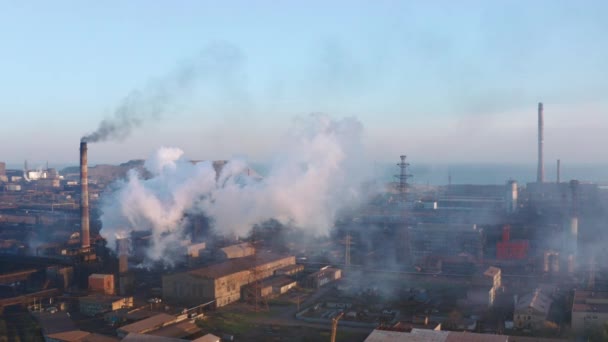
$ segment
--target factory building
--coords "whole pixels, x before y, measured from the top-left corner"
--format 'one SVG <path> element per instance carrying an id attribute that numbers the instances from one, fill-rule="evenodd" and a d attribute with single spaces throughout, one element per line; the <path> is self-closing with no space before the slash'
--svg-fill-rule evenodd
<path id="1" fill-rule="evenodd" d="M 242 243 L 240 244 L 232 245 L 219 249 L 218 254 L 218 259 L 229 259 L 240 258 L 253 255 L 255 252 L 255 248 L 249 243 Z"/>
<path id="2" fill-rule="evenodd" d="M 479 307 L 490 307 L 494 306 L 497 295 L 502 287 L 502 279 L 501 275 L 502 273 L 501 269 L 490 265 L 483 273 L 473 277 L 472 282 L 472 287 L 467 292 L 467 299 L 471 305 Z"/>
<path id="3" fill-rule="evenodd" d="M 88 288 L 90 292 L 94 293 L 98 293 L 106 295 L 114 295 L 115 293 L 114 279 L 114 275 L 110 274 L 91 274 L 88 279 Z"/>
<path id="4" fill-rule="evenodd" d="M 510 226 L 504 226 L 502 233 L 502 240 L 497 242 L 496 249 L 496 255 L 497 259 L 502 260 L 521 260 L 526 258 L 528 254 L 529 248 L 529 240 L 510 240 Z"/>
<path id="5" fill-rule="evenodd" d="M 608 321 L 608 292 L 598 292 L 575 290 L 572 311 L 572 329 L 579 333 L 585 331 L 602 328 Z"/>
<path id="6" fill-rule="evenodd" d="M 239 300 L 241 296 L 241 288 L 254 281 L 264 279 L 273 275 L 275 271 L 283 267 L 295 264 L 295 257 L 278 255 L 270 253 L 258 253 L 257 255 L 231 259 L 217 264 L 202 268 L 163 276 L 162 281 L 163 295 L 166 300 L 191 304 L 214 300 L 217 308 Z"/>
<path id="7" fill-rule="evenodd" d="M 204 242 L 199 242 L 201 243 L 196 243 L 190 244 L 186 246 L 186 252 L 188 257 L 191 258 L 199 258 L 201 253 L 206 249 L 206 243 Z"/>
<path id="8" fill-rule="evenodd" d="M 137 322 L 123 326 L 117 330 L 118 337 L 123 338 L 128 335 L 132 333 L 137 334 L 145 334 L 179 322 L 185 320 L 175 316 L 163 313 L 158 314 Z"/>
<path id="9" fill-rule="evenodd" d="M 116 310 L 123 308 L 129 308 L 133 307 L 133 297 L 104 296 L 100 295 L 90 295 L 88 296 L 79 298 L 79 306 L 81 314 L 92 317 L 97 315 Z"/>
<path id="10" fill-rule="evenodd" d="M 290 265 L 276 270 L 274 274 L 277 275 L 289 275 L 289 276 L 298 274 L 299 273 L 304 271 L 304 265 L 300 264 L 295 264 L 297 265 Z"/>
<path id="11" fill-rule="evenodd" d="M 517 329 L 528 329 L 537 330 L 543 327 L 544 324 L 547 320 L 552 301 L 539 287 L 535 291 L 520 298 L 515 306 L 514 315 L 514 324 Z"/>
<path id="12" fill-rule="evenodd" d="M 306 287 L 315 288 L 319 288 L 326 284 L 332 282 L 341 278 L 341 270 L 337 268 L 331 267 L 325 267 L 319 271 L 311 274 L 305 279 L 305 283 Z"/>
<path id="13" fill-rule="evenodd" d="M 410 260 L 415 263 L 425 259 L 427 256 L 454 256 L 464 254 L 470 255 L 477 260 L 482 260 L 483 252 L 484 237 L 483 230 L 475 225 L 459 224 L 421 224 L 409 228 L 409 240 Z"/>

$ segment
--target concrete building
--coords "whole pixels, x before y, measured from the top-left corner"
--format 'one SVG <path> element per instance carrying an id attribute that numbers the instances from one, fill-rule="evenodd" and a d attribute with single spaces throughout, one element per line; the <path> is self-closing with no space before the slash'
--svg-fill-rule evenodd
<path id="1" fill-rule="evenodd" d="M 565 341 L 561 339 L 501 335 L 464 332 L 430 330 L 414 328 L 410 331 L 396 331 L 375 329 L 365 340 L 365 342 L 542 342 Z"/>
<path id="2" fill-rule="evenodd" d="M 163 295 L 166 300 L 182 303 L 193 304 L 214 300 L 217 308 L 239 300 L 241 296 L 241 288 L 246 285 L 256 280 L 267 278 L 273 275 L 274 271 L 283 267 L 295 264 L 295 256 L 283 256 L 270 253 L 259 253 L 255 256 L 250 256 L 228 260 L 221 263 L 198 269 L 166 275 L 162 279 Z"/>
<path id="3" fill-rule="evenodd" d="M 304 271 L 305 266 L 301 264 L 297 264 L 295 265 L 290 265 L 276 270 L 274 274 L 277 275 L 294 275 Z"/>
<path id="4" fill-rule="evenodd" d="M 574 296 L 572 311 L 572 329 L 577 332 L 588 331 L 593 329 L 602 328 L 608 321 L 608 292 L 597 292 L 576 290 Z"/>
<path id="5" fill-rule="evenodd" d="M 548 316 L 552 301 L 547 295 L 543 293 L 540 288 L 533 292 L 522 297 L 515 306 L 514 315 L 514 324 L 517 329 L 530 329 L 535 330 L 542 328 Z"/>
<path id="6" fill-rule="evenodd" d="M 181 321 L 179 318 L 175 316 L 163 313 L 161 313 L 137 322 L 120 327 L 117 331 L 118 337 L 123 338 L 128 335 L 132 333 L 137 334 L 145 334 L 149 332 L 154 331 Z M 181 319 L 182 321 L 185 319 Z"/>
<path id="7" fill-rule="evenodd" d="M 97 334 L 79 330 L 73 330 L 47 335 L 44 336 L 46 342 L 117 342 L 120 340 L 113 337 Z"/>
<path id="8" fill-rule="evenodd" d="M 330 267 L 326 267 L 317 272 L 310 274 L 305 280 L 305 286 L 312 288 L 319 288 L 326 284 L 332 282 L 341 278 L 341 270 L 337 268 Z"/>
<path id="9" fill-rule="evenodd" d="M 255 252 L 255 248 L 249 243 L 243 243 L 229 246 L 219 249 L 218 254 L 219 259 L 229 259 L 240 258 L 253 255 Z"/>
<path id="10" fill-rule="evenodd" d="M 111 274 L 91 274 L 88 278 L 88 288 L 89 292 L 102 294 L 107 295 L 115 295 L 114 276 Z"/>
<path id="11" fill-rule="evenodd" d="M 133 307 L 133 297 L 104 296 L 102 295 L 92 295 L 88 296 L 79 298 L 79 306 L 81 314 L 88 316 L 94 316 L 123 308 L 129 308 Z"/>
<path id="12" fill-rule="evenodd" d="M 201 332 L 201 329 L 195 324 L 187 320 L 185 320 L 178 323 L 163 327 L 157 330 L 147 333 L 150 335 L 159 336 L 169 338 L 179 338 L 186 339 L 197 334 Z"/>
<path id="13" fill-rule="evenodd" d="M 483 230 L 475 225 L 459 224 L 420 224 L 416 226 L 409 228 L 409 240 L 410 260 L 414 263 L 418 262 L 429 256 L 453 256 L 463 254 L 467 254 L 479 261 L 483 256 L 483 251 L 484 237 Z"/>
<path id="14" fill-rule="evenodd" d="M 186 250 L 187 256 L 191 258 L 199 258 L 201 251 L 203 251 L 206 249 L 206 245 L 205 241 L 200 243 L 196 243 L 187 245 Z"/>
<path id="15" fill-rule="evenodd" d="M 269 278 L 259 283 L 259 286 L 256 288 L 255 284 L 246 285 L 246 290 L 243 291 L 245 295 L 251 296 L 256 294 L 257 291 L 257 296 L 264 298 L 265 297 L 273 297 L 278 296 L 287 292 L 298 284 L 296 281 L 288 277 L 284 276 L 278 276 L 276 277 Z"/>
<path id="16" fill-rule="evenodd" d="M 470 305 L 477 306 L 492 307 L 495 302 L 497 293 L 499 292 L 502 286 L 501 275 L 501 269 L 493 266 L 491 266 L 481 274 L 473 277 L 472 282 L 472 287 L 467 292 L 467 299 Z"/>

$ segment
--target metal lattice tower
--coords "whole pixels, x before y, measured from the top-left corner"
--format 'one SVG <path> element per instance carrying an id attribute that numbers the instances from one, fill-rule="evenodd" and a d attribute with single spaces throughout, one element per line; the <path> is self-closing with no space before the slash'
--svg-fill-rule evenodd
<path id="1" fill-rule="evenodd" d="M 395 176 L 399 181 L 398 188 L 400 197 L 399 199 L 402 204 L 406 203 L 407 199 L 408 178 L 414 177 L 412 175 L 407 173 L 407 168 L 411 165 L 406 162 L 406 155 L 400 155 L 401 162 L 396 165 L 400 167 L 400 174 Z"/>

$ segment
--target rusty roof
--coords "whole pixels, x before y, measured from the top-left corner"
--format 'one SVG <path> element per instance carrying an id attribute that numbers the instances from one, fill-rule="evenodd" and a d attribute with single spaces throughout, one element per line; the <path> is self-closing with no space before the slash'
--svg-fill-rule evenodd
<path id="1" fill-rule="evenodd" d="M 195 277 L 208 278 L 217 279 L 232 274 L 244 271 L 247 271 L 255 267 L 260 267 L 269 263 L 285 259 L 292 258 L 291 263 L 295 265 L 295 257 L 291 256 L 279 255 L 271 253 L 263 253 L 261 252 L 256 255 L 240 258 L 231 259 L 220 263 L 189 271 L 187 273 Z"/>

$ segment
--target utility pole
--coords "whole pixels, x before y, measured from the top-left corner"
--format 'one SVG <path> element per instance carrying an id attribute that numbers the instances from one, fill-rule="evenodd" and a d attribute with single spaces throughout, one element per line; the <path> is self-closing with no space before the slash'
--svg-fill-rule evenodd
<path id="1" fill-rule="evenodd" d="M 340 312 L 336 317 L 332 318 L 332 325 L 331 342 L 335 342 L 336 341 L 336 337 L 338 321 L 343 317 L 344 313 L 345 312 Z"/>
<path id="2" fill-rule="evenodd" d="M 350 248 L 351 244 L 351 236 L 349 231 L 346 236 L 345 247 L 346 248 L 345 253 L 345 267 L 349 267 L 351 263 L 351 252 Z"/>

